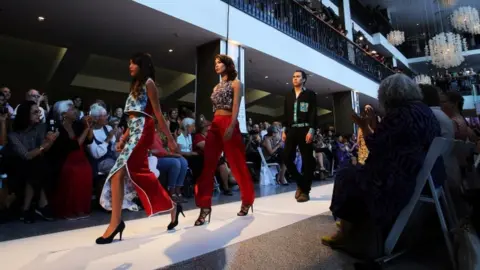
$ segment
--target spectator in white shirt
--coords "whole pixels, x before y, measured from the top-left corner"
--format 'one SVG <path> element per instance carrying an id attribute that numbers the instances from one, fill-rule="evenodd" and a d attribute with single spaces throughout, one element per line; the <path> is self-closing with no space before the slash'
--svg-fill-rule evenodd
<path id="1" fill-rule="evenodd" d="M 108 175 L 109 172 L 114 165 L 117 158 L 117 154 L 115 150 L 116 139 L 115 137 L 118 127 L 114 128 L 108 125 L 108 114 L 105 108 L 100 103 L 95 103 L 90 108 L 90 115 L 93 120 L 93 132 L 94 136 L 93 141 L 88 147 L 88 152 L 92 161 L 92 168 L 96 179 L 98 182 L 98 175 Z M 132 185 L 126 184 L 124 194 L 123 209 L 128 209 L 132 211 L 138 211 L 138 206 L 132 201 L 136 197 L 136 193 Z M 96 190 L 101 192 L 104 183 L 102 181 L 96 183 Z M 126 183 L 131 183 L 130 181 L 126 181 Z"/>
<path id="2" fill-rule="evenodd" d="M 188 163 L 189 167 L 192 171 L 193 177 L 196 179 L 200 174 L 202 169 L 203 163 L 203 157 L 193 150 L 192 134 L 195 130 L 195 120 L 191 118 L 184 118 L 181 123 L 180 131 L 181 131 L 177 138 L 177 143 L 179 147 L 181 156 L 184 156 Z"/>

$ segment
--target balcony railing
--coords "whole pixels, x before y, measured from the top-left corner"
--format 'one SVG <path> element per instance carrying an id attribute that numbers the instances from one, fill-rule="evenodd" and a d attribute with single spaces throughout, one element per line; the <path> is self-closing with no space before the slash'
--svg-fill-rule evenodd
<path id="1" fill-rule="evenodd" d="M 376 59 L 366 53 L 363 49 L 343 35 L 334 28 L 319 18 L 313 11 L 306 8 L 294 0 L 221 0 L 228 4 L 265 23 L 304 44 L 373 80 L 378 82 L 393 74 L 394 72 Z"/>

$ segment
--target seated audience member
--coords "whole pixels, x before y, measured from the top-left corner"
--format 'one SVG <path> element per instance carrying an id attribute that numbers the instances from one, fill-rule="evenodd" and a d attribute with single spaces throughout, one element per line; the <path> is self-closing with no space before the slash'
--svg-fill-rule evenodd
<path id="1" fill-rule="evenodd" d="M 429 106 L 439 123 L 441 130 L 441 136 L 448 139 L 453 139 L 455 134 L 453 121 L 443 112 L 440 106 L 440 89 L 431 85 L 421 84 L 419 85 L 423 95 L 423 102 L 428 106 Z"/>
<path id="2" fill-rule="evenodd" d="M 460 140 L 466 141 L 468 139 L 469 141 L 476 142 L 477 138 L 473 131 L 471 130 L 462 114 L 464 102 L 464 98 L 457 92 L 451 91 L 441 96 L 442 109 L 445 114 L 453 120 L 454 125 L 455 139 Z"/>
<path id="3" fill-rule="evenodd" d="M 113 128 L 107 124 L 108 118 L 108 114 L 105 108 L 100 103 L 95 103 L 90 108 L 90 117 L 92 118 L 93 130 L 93 139 L 87 148 L 91 161 L 93 173 L 95 176 L 102 174 L 107 177 L 117 158 L 116 148 L 117 134 L 119 133 L 120 127 Z M 128 209 L 132 211 L 138 211 L 139 207 L 133 200 L 138 196 L 131 181 L 126 181 L 124 188 L 124 199 L 122 205 L 122 209 Z M 101 178 L 102 181 L 95 183 L 97 197 L 99 197 L 103 187 L 105 178 Z"/>
<path id="4" fill-rule="evenodd" d="M 267 134 L 265 135 L 262 143 L 262 147 L 263 153 L 267 163 L 276 163 L 280 164 L 280 171 L 276 176 L 276 180 L 278 184 L 289 185 L 285 178 L 286 166 L 283 161 L 283 154 L 282 141 L 275 140 L 278 136 L 279 132 L 274 126 L 270 126 L 267 130 Z"/>
<path id="5" fill-rule="evenodd" d="M 195 126 L 194 128 L 195 122 L 192 118 L 186 118 L 182 121 L 179 134 L 177 138 L 177 143 L 179 147 L 181 155 L 188 161 L 189 168 L 192 170 L 193 178 L 196 179 L 200 176 L 202 170 L 203 164 L 203 156 L 200 156 L 197 151 L 193 151 L 193 146 L 192 135 L 190 135 L 194 132 Z"/>
<path id="6" fill-rule="evenodd" d="M 224 194 L 228 196 L 232 196 L 233 194 L 229 186 L 237 183 L 233 178 L 227 165 L 227 163 L 224 157 L 220 157 L 218 162 L 217 169 L 216 173 L 220 176 L 222 187 Z M 194 137 L 193 144 L 194 151 L 196 152 L 203 158 L 206 136 L 211 124 L 208 120 L 204 120 L 197 125 L 197 132 Z"/>
<path id="7" fill-rule="evenodd" d="M 59 134 L 48 155 L 52 167 L 56 188 L 55 186 L 52 204 L 56 216 L 68 219 L 76 219 L 88 217 L 91 210 L 91 204 L 93 180 L 93 175 L 91 166 L 85 152 L 85 146 L 91 143 L 93 136 L 90 117 L 85 117 L 81 120 L 78 120 L 78 114 L 71 100 L 64 100 L 56 103 L 54 107 L 54 113 L 56 124 Z"/>
<path id="8" fill-rule="evenodd" d="M 16 194 L 23 194 L 23 214 L 21 218 L 25 223 L 31 223 L 35 221 L 35 213 L 47 220 L 53 220 L 53 217 L 50 206 L 47 200 L 46 192 L 51 186 L 48 168 L 48 163 L 44 157 L 44 153 L 48 152 L 57 138 L 59 132 L 46 131 L 46 124 L 41 124 L 40 116 L 41 112 L 36 102 L 30 101 L 26 101 L 17 108 L 17 113 L 13 125 L 13 132 L 8 134 L 8 143 L 6 151 L 8 154 L 6 170 L 9 177 L 9 189 Z M 34 198 L 39 201 L 32 202 Z"/>
<path id="9" fill-rule="evenodd" d="M 75 113 L 77 117 L 78 120 L 81 120 L 85 115 L 83 106 L 84 107 L 82 98 L 77 96 L 72 99 Z"/>
<path id="10" fill-rule="evenodd" d="M 258 152 L 258 147 L 260 147 L 261 141 L 262 143 L 258 129 L 258 124 L 257 126 L 256 124 L 257 128 L 256 131 L 252 126 L 252 130 L 249 133 L 248 138 L 246 144 L 246 159 L 248 162 L 252 162 L 254 167 L 255 172 L 259 172 L 261 167 L 261 158 Z"/>
<path id="11" fill-rule="evenodd" d="M 336 146 L 337 145 L 336 150 L 337 148 L 336 155 L 337 153 L 338 167 L 340 168 L 346 165 L 347 163 L 351 161 L 352 154 L 351 153 L 353 149 L 350 146 L 347 137 L 349 136 L 341 135 L 337 138 Z"/>
<path id="12" fill-rule="evenodd" d="M 10 129 L 10 120 L 11 114 L 10 116 L 9 110 L 6 105 L 7 105 L 4 94 L 0 91 L 0 150 L 6 145 L 7 141 L 7 134 Z"/>
<path id="13" fill-rule="evenodd" d="M 41 94 L 36 90 L 34 89 L 30 89 L 30 90 L 26 92 L 25 99 L 27 101 L 32 101 L 36 103 L 40 111 L 40 119 L 42 123 L 45 123 L 46 119 L 46 115 L 47 115 L 50 109 L 49 107 L 47 95 Z M 18 105 L 14 112 L 15 116 L 17 113 Z M 40 106 L 44 104 L 46 108 L 46 109 Z"/>
<path id="14" fill-rule="evenodd" d="M 178 114 L 178 109 L 172 109 L 168 112 L 168 116 L 167 120 L 169 121 L 170 125 L 169 124 L 170 131 L 172 134 L 176 134 L 180 127 L 179 123 Z"/>
<path id="15" fill-rule="evenodd" d="M 328 147 L 324 141 L 324 139 L 321 133 L 321 129 L 317 129 L 313 140 L 315 152 L 315 157 L 318 164 L 321 172 L 327 172 L 326 168 L 325 167 L 324 154 L 325 156 L 324 151 L 328 150 Z"/>
<path id="16" fill-rule="evenodd" d="M 360 250 L 354 250 L 349 234 L 357 230 L 358 234 L 363 234 L 360 228 L 366 228 L 365 223 L 370 228 L 377 228 L 383 234 L 389 231 L 399 213 L 409 201 L 414 191 L 416 177 L 423 164 L 427 152 L 434 138 L 440 135 L 440 127 L 432 111 L 422 102 L 422 95 L 421 91 L 414 81 L 402 74 L 397 74 L 388 77 L 381 82 L 378 92 L 379 101 L 386 113 L 385 117 L 375 130 L 371 129 L 368 124 L 371 119 L 376 116 L 371 111 L 364 117 L 359 117 L 355 113 L 352 117 L 357 125 L 363 129 L 366 143 L 370 153 L 364 165 L 355 166 L 348 165 L 337 172 L 331 206 L 332 215 L 341 220 L 339 225 L 340 229 L 335 235 L 322 238 L 322 243 L 333 248 L 341 248 L 350 253 L 364 252 L 370 247 L 366 240 L 364 245 L 358 246 L 358 240 L 356 245 Z"/>
<path id="17" fill-rule="evenodd" d="M 182 195 L 182 189 L 187 172 L 188 168 L 188 163 L 186 159 L 180 154 L 175 153 L 171 153 L 165 149 L 164 144 L 161 133 L 157 131 L 154 142 L 151 148 L 151 152 L 154 156 L 158 158 L 157 168 L 160 172 L 160 174 L 166 174 L 168 179 L 168 190 L 172 198 L 175 202 L 184 203 L 186 202 Z"/>

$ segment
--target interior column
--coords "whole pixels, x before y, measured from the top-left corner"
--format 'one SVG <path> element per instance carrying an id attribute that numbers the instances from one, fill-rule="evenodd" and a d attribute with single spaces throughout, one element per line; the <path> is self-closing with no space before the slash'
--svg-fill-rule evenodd
<path id="1" fill-rule="evenodd" d="M 344 92 L 338 92 L 333 94 L 333 109 L 335 128 L 337 135 L 345 135 L 352 134 L 356 132 L 356 128 L 353 122 L 351 117 L 353 112 L 360 113 L 359 100 L 358 93 L 354 91 L 346 91 Z"/>
<path id="2" fill-rule="evenodd" d="M 225 54 L 231 57 L 234 62 L 238 75 L 237 79 L 241 81 L 241 91 L 242 97 L 244 97 L 245 89 L 245 73 L 244 66 L 245 52 L 242 46 L 223 40 L 217 40 L 197 47 L 196 68 L 195 93 L 195 109 L 197 120 L 200 115 L 204 115 L 206 119 L 211 121 L 213 118 L 213 107 L 211 103 L 210 97 L 214 87 L 219 83 L 221 78 L 214 72 L 214 66 L 215 56 L 218 54 Z M 246 125 L 245 112 L 245 102 L 240 104 L 239 119 L 239 123 L 241 128 Z"/>

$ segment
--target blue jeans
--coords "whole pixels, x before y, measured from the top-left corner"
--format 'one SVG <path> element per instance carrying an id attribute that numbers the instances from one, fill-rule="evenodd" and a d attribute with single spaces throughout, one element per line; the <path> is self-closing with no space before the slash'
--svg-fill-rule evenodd
<path id="1" fill-rule="evenodd" d="M 161 174 L 166 173 L 168 176 L 168 187 L 171 188 L 178 187 L 182 187 L 184 182 L 188 167 L 188 164 L 185 158 L 181 157 L 162 157 L 158 158 L 158 162 L 157 167 Z"/>

